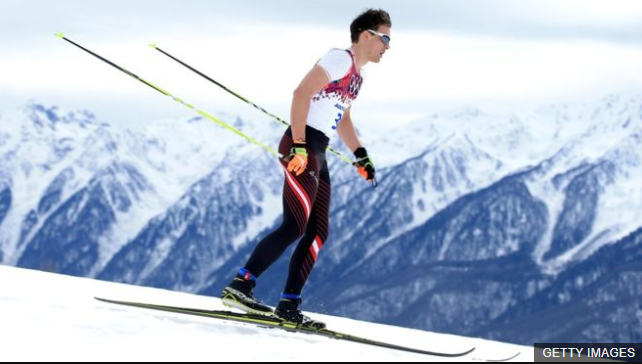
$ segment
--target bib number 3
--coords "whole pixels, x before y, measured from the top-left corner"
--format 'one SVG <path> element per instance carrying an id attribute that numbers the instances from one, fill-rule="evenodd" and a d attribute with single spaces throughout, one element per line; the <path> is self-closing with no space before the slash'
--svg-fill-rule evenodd
<path id="1" fill-rule="evenodd" d="M 334 120 L 335 124 L 336 125 L 332 126 L 332 129 L 335 130 L 338 128 L 338 125 L 342 118 L 343 114 L 344 113 L 340 112 L 337 114 L 337 118 Z"/>

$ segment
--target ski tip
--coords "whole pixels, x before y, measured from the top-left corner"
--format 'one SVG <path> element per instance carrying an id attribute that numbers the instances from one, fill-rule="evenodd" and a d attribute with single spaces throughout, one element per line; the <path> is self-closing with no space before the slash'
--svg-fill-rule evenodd
<path id="1" fill-rule="evenodd" d="M 473 358 L 472 360 L 476 361 L 487 362 L 505 362 L 510 361 L 518 357 L 521 353 L 522 352 L 517 352 L 517 353 L 509 357 L 499 359 L 479 358 Z"/>
<path id="2" fill-rule="evenodd" d="M 62 39 L 66 38 L 65 37 L 63 32 L 59 32 L 61 33 L 55 33 L 54 35 L 59 38 Z"/>
<path id="3" fill-rule="evenodd" d="M 521 352 L 516 353 L 518 354 L 514 354 L 514 355 L 507 358 L 501 359 L 487 359 L 484 361 L 491 362 L 504 362 L 512 360 L 518 357 L 521 353 Z"/>
<path id="4" fill-rule="evenodd" d="M 157 43 L 155 42 L 148 45 L 150 46 L 150 47 L 154 49 L 157 49 Z"/>
<path id="5" fill-rule="evenodd" d="M 464 355 L 467 355 L 471 353 L 476 350 L 476 347 L 472 347 L 472 348 L 466 351 Z"/>

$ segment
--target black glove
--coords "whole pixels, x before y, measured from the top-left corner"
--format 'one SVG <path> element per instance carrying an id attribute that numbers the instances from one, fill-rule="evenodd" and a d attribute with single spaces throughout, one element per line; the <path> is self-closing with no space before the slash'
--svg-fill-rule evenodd
<path id="1" fill-rule="evenodd" d="M 375 169 L 372 161 L 369 157 L 365 148 L 359 146 L 354 152 L 356 160 L 353 165 L 358 168 L 359 174 L 363 177 L 369 182 L 373 181 L 375 178 Z"/>

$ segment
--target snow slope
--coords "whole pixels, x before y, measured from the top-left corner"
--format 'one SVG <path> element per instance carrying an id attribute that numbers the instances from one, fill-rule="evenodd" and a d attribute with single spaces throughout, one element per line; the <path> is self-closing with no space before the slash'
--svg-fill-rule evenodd
<path id="1" fill-rule="evenodd" d="M 440 358 L 379 348 L 320 337 L 209 319 L 107 304 L 94 300 L 95 296 L 216 309 L 223 309 L 219 300 L 214 298 L 87 279 L 4 266 L 0 266 L 0 328 L 3 337 L 0 361 L 378 361 L 449 361 Z M 382 325 L 329 316 L 312 315 L 327 322 L 330 328 L 353 334 L 436 351 L 456 351 L 472 347 L 478 348 L 471 355 L 452 361 L 476 361 L 480 359 L 497 359 L 521 352 L 515 361 L 533 361 L 533 349 L 529 347 Z"/>

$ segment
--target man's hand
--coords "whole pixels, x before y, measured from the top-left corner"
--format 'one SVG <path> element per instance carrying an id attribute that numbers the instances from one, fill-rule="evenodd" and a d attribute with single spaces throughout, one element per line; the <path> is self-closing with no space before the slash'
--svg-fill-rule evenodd
<path id="1" fill-rule="evenodd" d="M 289 160 L 287 170 L 296 174 L 297 176 L 304 172 L 307 166 L 308 160 L 308 155 L 305 142 L 294 142 L 294 144 L 290 151 Z"/>
<path id="2" fill-rule="evenodd" d="M 373 163 L 369 157 L 365 148 L 359 146 L 354 152 L 356 160 L 353 165 L 357 167 L 359 174 L 369 182 L 373 181 L 375 177 L 375 169 Z"/>

